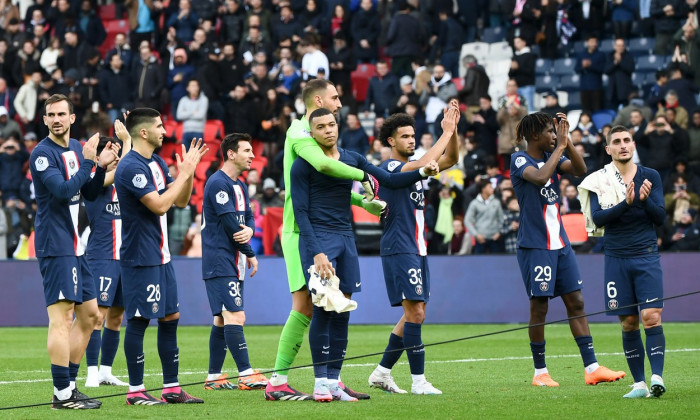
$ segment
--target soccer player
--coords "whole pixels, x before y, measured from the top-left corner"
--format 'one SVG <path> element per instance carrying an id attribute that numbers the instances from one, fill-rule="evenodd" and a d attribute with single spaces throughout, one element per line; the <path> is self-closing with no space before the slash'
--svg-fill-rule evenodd
<path id="1" fill-rule="evenodd" d="M 366 201 L 360 194 L 352 194 L 352 205 L 359 205 L 371 212 L 377 214 L 383 209 L 382 203 L 372 199 L 375 188 L 372 178 L 361 170 L 349 166 L 339 161 L 327 157 L 311 136 L 308 118 L 313 111 L 320 108 L 326 108 L 336 116 L 341 107 L 338 92 L 332 83 L 324 79 L 314 79 L 307 83 L 302 93 L 302 98 L 306 108 L 306 115 L 298 120 L 293 121 L 287 132 L 284 151 L 284 181 L 286 189 L 283 216 L 283 229 L 281 241 L 284 255 L 290 292 L 292 293 L 292 308 L 281 334 L 275 364 L 275 372 L 271 377 L 265 392 L 265 399 L 273 401 L 295 401 L 311 399 L 310 395 L 300 392 L 289 386 L 287 378 L 288 372 L 301 346 L 306 328 L 309 326 L 313 306 L 306 288 L 305 278 L 299 254 L 299 230 L 293 213 L 290 170 L 295 160 L 300 157 L 309 163 L 320 173 L 334 177 L 361 181 L 365 187 Z M 356 392 L 347 387 L 340 380 L 340 386 L 349 394 L 361 399 L 369 399 L 369 395 Z"/>
<path id="2" fill-rule="evenodd" d="M 604 227 L 605 249 L 605 300 L 609 315 L 618 315 L 621 324 L 623 348 L 634 383 L 630 392 L 624 395 L 625 398 L 641 398 L 650 396 L 645 380 L 644 361 L 644 350 L 639 327 L 640 311 L 646 337 L 646 350 L 651 366 L 651 396 L 660 397 L 666 390 L 662 376 L 664 363 L 665 339 L 661 322 L 663 291 L 662 276 L 655 226 L 663 224 L 665 216 L 664 200 L 661 178 L 656 170 L 635 164 L 632 160 L 636 147 L 631 133 L 624 126 L 614 126 L 606 138 L 606 151 L 612 158 L 612 162 L 602 169 L 588 176 L 578 188 L 589 196 L 590 214 L 596 227 Z"/>
<path id="3" fill-rule="evenodd" d="M 161 146 L 165 131 L 159 112 L 149 108 L 136 108 L 129 113 L 126 119 L 126 127 L 132 139 L 133 145 L 132 151 L 122 158 L 116 170 L 114 183 L 119 197 L 122 220 L 122 244 L 120 249 L 123 297 L 127 324 L 124 343 L 124 348 L 129 376 L 129 392 L 125 401 L 130 405 L 152 405 L 168 403 L 202 403 L 202 400 L 191 396 L 180 387 L 178 381 L 179 350 L 177 346 L 177 328 L 179 317 L 177 285 L 168 247 L 166 212 L 174 205 L 184 208 L 189 202 L 195 168 L 208 149 L 199 141 L 193 140 L 188 151 L 182 145 L 182 158 L 177 154 L 178 177 L 173 180 L 163 159 L 153 151 Z M 157 345 L 163 373 L 163 387 L 161 399 L 157 399 L 146 392 L 143 384 L 144 364 L 143 341 L 146 329 L 153 318 L 158 319 L 158 336 Z"/>
<path id="4" fill-rule="evenodd" d="M 355 292 L 359 292 L 361 288 L 358 259 L 352 227 L 351 197 L 349 193 L 352 187 L 352 180 L 340 180 L 321 174 L 302 158 L 294 162 L 291 172 L 293 181 L 291 187 L 294 198 L 293 209 L 300 233 L 299 247 L 307 285 L 310 277 L 306 270 L 312 265 L 323 280 L 335 275 L 340 279 L 340 290 L 348 298 Z M 325 402 L 334 400 L 357 401 L 356 397 L 351 396 L 339 387 L 339 376 L 347 345 L 349 312 L 328 311 L 321 307 L 314 306 L 309 335 L 309 340 L 314 367 L 315 385 L 313 397 L 316 401 Z M 425 175 L 435 175 L 437 165 L 433 160 L 424 167 L 412 172 L 392 174 L 372 165 L 360 154 L 337 147 L 338 125 L 332 112 L 323 107 L 312 112 L 309 118 L 312 136 L 327 156 L 368 172 L 378 178 L 380 182 L 392 187 L 403 187 L 420 182 Z"/>
<path id="5" fill-rule="evenodd" d="M 430 278 L 427 261 L 427 244 L 424 235 L 425 230 L 424 215 L 425 197 L 422 183 L 420 182 L 405 188 L 392 189 L 380 184 L 379 196 L 388 204 L 384 232 L 381 239 L 380 251 L 388 297 L 392 306 L 402 306 L 404 313 L 393 329 L 382 360 L 369 377 L 369 385 L 393 393 L 408 393 L 396 385 L 390 371 L 401 356 L 403 347 L 410 348 L 407 352 L 413 383 L 410 391 L 415 394 L 443 394 L 426 379 L 424 373 L 425 354 L 421 336 L 421 326 L 425 319 L 425 308 L 430 296 Z M 386 119 L 380 130 L 380 139 L 384 145 L 391 148 L 391 157 L 379 166 L 393 173 L 415 170 L 431 160 L 436 160 L 441 171 L 454 165 L 459 159 L 459 141 L 456 130 L 460 115 L 457 101 L 452 101 L 441 123 L 443 132 L 437 143 L 418 160 L 409 161 L 415 150 L 415 120 L 407 114 L 395 114 Z"/>
<path id="6" fill-rule="evenodd" d="M 254 221 L 246 185 L 238 179 L 242 172 L 248 170 L 254 157 L 250 141 L 251 137 L 247 134 L 234 133 L 226 136 L 220 146 L 224 161 L 222 168 L 208 179 L 205 187 L 201 226 L 202 238 L 202 270 L 210 305 L 214 319 L 210 335 L 210 364 L 205 389 L 236 389 L 221 372 L 225 357 L 225 347 L 231 352 L 239 372 L 238 390 L 264 389 L 268 382 L 267 378 L 251 368 L 248 355 L 248 350 L 243 331 L 245 319 L 243 292 L 245 267 L 252 268 L 251 277 L 257 272 L 258 262 L 249 242 L 254 230 Z"/>
<path id="7" fill-rule="evenodd" d="M 517 257 L 527 293 L 530 299 L 529 335 L 535 370 L 532 385 L 537 386 L 560 386 L 551 377 L 546 367 L 544 325 L 548 308 L 549 299 L 560 296 L 566 307 L 571 331 L 579 348 L 585 369 L 585 383 L 592 385 L 619 380 L 625 376 L 624 372 L 611 370 L 597 363 L 589 328 L 585 313 L 581 290 L 583 281 L 579 273 L 577 263 L 559 215 L 559 174 L 564 173 L 581 176 L 586 173 L 585 163 L 568 138 L 569 124 L 564 113 L 558 113 L 556 119 L 541 111 L 525 116 L 516 127 L 516 140 L 527 140 L 527 149 L 513 154 L 511 160 L 511 177 L 521 211 L 517 243 Z M 565 150 L 570 158 L 563 156 Z"/>
<path id="8" fill-rule="evenodd" d="M 31 153 L 30 166 L 36 197 L 37 205 L 35 250 L 43 280 L 44 294 L 49 321 L 47 347 L 51 362 L 51 371 L 54 387 L 52 409 L 94 409 L 100 407 L 100 402 L 87 397 L 76 388 L 75 381 L 81 360 L 98 319 L 98 311 L 92 274 L 84 255 L 84 248 L 78 236 L 78 213 L 81 197 L 94 201 L 100 193 L 105 177 L 105 168 L 117 158 L 118 145 L 108 143 L 100 155 L 100 161 L 92 178 L 91 173 L 95 165 L 99 134 L 95 134 L 82 146 L 77 140 L 70 138 L 70 127 L 76 118 L 71 101 L 66 96 L 54 94 L 45 101 L 43 120 L 50 134 L 38 144 Z"/>
<path id="9" fill-rule="evenodd" d="M 117 160 L 108 167 L 101 193 L 95 201 L 85 201 L 85 208 L 90 225 L 90 233 L 86 251 L 96 289 L 99 314 L 98 323 L 92 333 L 86 350 L 87 374 L 85 387 L 96 387 L 103 385 L 128 386 L 112 374 L 112 365 L 120 342 L 120 330 L 124 311 L 121 284 L 121 271 L 119 261 L 119 250 L 121 243 L 121 218 L 119 202 L 113 183 Z M 131 140 L 122 122 L 115 120 L 115 132 L 124 140 L 121 152 L 123 157 L 131 148 Z M 97 149 L 98 153 L 109 143 L 118 143 L 118 140 L 107 137 L 101 137 Z M 102 349 L 102 358 L 98 368 L 98 357 Z"/>

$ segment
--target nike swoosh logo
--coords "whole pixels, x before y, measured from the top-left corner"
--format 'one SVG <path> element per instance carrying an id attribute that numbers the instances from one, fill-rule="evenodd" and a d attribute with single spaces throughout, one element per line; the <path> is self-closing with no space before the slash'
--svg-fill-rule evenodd
<path id="1" fill-rule="evenodd" d="M 322 346 L 324 350 L 326 350 L 330 348 L 330 346 Z"/>
<path id="2" fill-rule="evenodd" d="M 651 351 L 654 351 L 662 347 L 663 346 L 658 346 L 657 347 L 653 347 L 652 346 Z"/>
<path id="3" fill-rule="evenodd" d="M 636 351 L 636 349 L 628 351 L 625 351 L 625 354 L 628 354 Z"/>
<path id="4" fill-rule="evenodd" d="M 361 286 L 361 282 L 357 282 L 356 284 L 355 282 L 355 287 L 360 287 Z"/>
<path id="5" fill-rule="evenodd" d="M 646 299 L 646 303 L 648 303 L 658 300 L 658 298 L 655 298 L 651 299 Z"/>
<path id="6" fill-rule="evenodd" d="M 578 280 L 578 284 L 581 285 L 582 284 L 582 280 Z"/>

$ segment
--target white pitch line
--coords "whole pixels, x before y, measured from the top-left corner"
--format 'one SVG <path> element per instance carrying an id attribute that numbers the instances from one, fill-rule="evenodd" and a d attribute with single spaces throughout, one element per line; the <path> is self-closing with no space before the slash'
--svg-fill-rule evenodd
<path id="1" fill-rule="evenodd" d="M 476 358 L 448 360 L 426 361 L 426 364 L 466 363 L 508 361 L 531 360 L 532 356 L 515 356 L 496 358 Z M 52 378 L 44 378 L 40 379 L 19 380 L 9 381 L 0 381 L 0 385 L 6 385 L 22 383 L 28 383 L 51 382 Z M 374 367 L 377 363 L 348 363 L 343 365 L 344 368 L 367 367 Z M 684 348 L 682 349 L 669 349 L 665 352 L 672 353 L 695 352 L 700 352 L 700 348 Z M 548 354 L 546 357 L 550 359 L 555 358 L 579 358 L 581 354 L 570 354 L 554 355 Z M 208 371 L 180 371 L 178 375 L 186 376 L 191 375 L 206 375 Z M 32 371 L 6 371 L 2 373 L 19 373 L 23 374 L 30 373 L 46 373 L 46 371 L 40 370 L 34 370 Z M 596 356 L 619 356 L 625 354 L 621 352 L 614 352 L 610 353 L 596 353 Z M 143 375 L 147 377 L 154 376 L 162 376 L 161 370 L 147 370 L 154 373 L 146 373 Z M 260 372 L 267 372 L 272 370 L 272 368 L 262 369 L 261 367 Z M 309 367 L 297 368 L 293 370 L 305 369 L 311 369 L 310 365 Z M 401 362 L 396 364 L 404 365 L 408 364 L 408 362 Z M 119 375 L 118 378 L 129 378 L 124 375 Z M 79 379 L 84 379 L 84 377 L 79 377 Z"/>

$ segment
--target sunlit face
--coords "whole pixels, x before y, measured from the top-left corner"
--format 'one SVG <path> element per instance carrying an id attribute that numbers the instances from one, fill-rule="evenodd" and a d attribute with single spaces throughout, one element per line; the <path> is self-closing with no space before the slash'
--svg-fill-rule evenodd
<path id="1" fill-rule="evenodd" d="M 235 153 L 232 149 L 228 151 L 228 159 L 231 160 L 235 167 L 241 172 L 249 170 L 254 157 L 252 146 L 249 141 L 238 141 L 238 149 Z"/>
<path id="2" fill-rule="evenodd" d="M 162 146 L 163 138 L 166 132 L 161 118 L 157 116 L 150 125 L 145 125 L 140 128 L 139 131 L 142 135 L 146 135 L 145 141 L 155 149 L 156 148 Z"/>
<path id="3" fill-rule="evenodd" d="M 75 120 L 75 114 L 70 113 L 70 108 L 68 102 L 64 101 L 59 101 L 46 106 L 45 113 L 43 117 L 44 124 L 47 126 L 50 132 L 54 137 L 61 138 L 69 133 L 70 127 Z"/>
<path id="4" fill-rule="evenodd" d="M 610 141 L 606 146 L 606 151 L 611 157 L 614 162 L 627 163 L 632 159 L 636 146 L 634 141 L 630 133 L 626 131 L 622 131 L 611 134 Z"/>
<path id="5" fill-rule="evenodd" d="M 337 144 L 338 136 L 338 126 L 334 115 L 328 114 L 313 119 L 310 123 L 312 137 L 314 138 L 319 145 L 326 149 L 330 149 Z"/>
<path id="6" fill-rule="evenodd" d="M 388 142 L 396 151 L 399 155 L 407 158 L 414 155 L 416 142 L 415 139 L 415 131 L 413 126 L 403 126 L 405 127 L 400 127 L 394 132 L 393 136 L 388 138 Z"/>

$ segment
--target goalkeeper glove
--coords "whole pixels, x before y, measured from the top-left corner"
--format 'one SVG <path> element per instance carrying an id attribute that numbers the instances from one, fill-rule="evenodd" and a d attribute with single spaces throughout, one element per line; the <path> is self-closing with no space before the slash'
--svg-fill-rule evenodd
<path id="1" fill-rule="evenodd" d="M 363 199 L 362 203 L 362 207 L 367 211 L 373 215 L 381 217 L 387 208 L 387 203 L 377 198 L 370 201 Z"/>
<path id="2" fill-rule="evenodd" d="M 365 200 L 370 201 L 374 199 L 374 197 L 378 195 L 379 184 L 375 177 L 370 174 L 365 172 L 363 180 L 362 179 L 361 184 L 364 190 L 364 194 Z"/>

